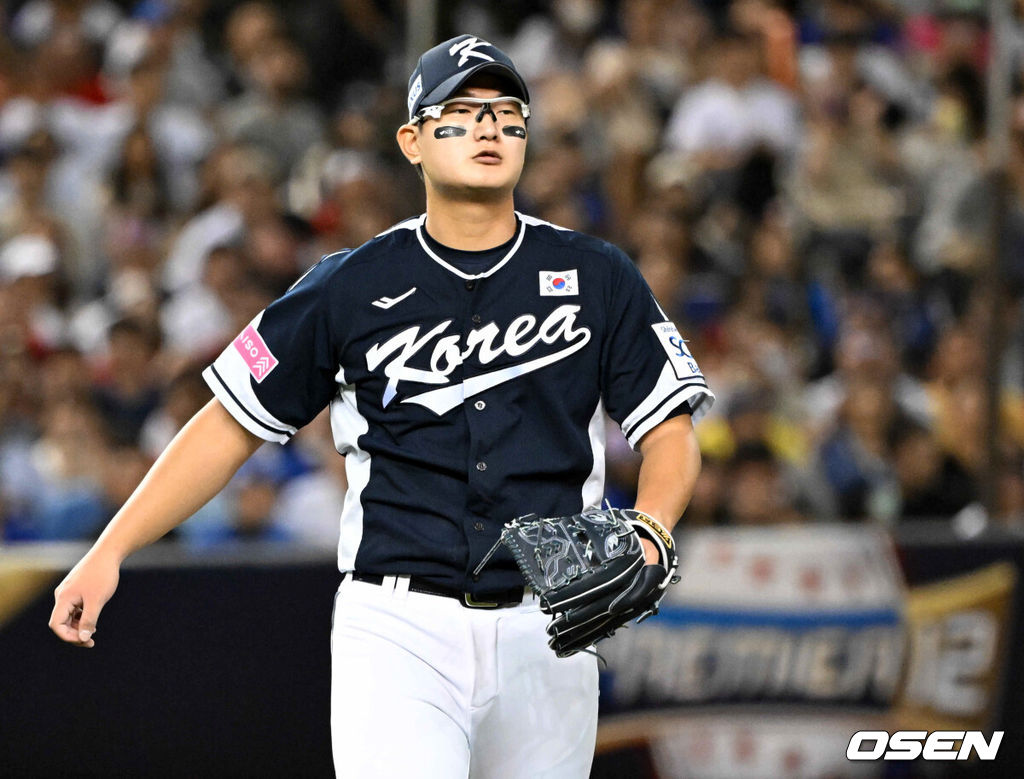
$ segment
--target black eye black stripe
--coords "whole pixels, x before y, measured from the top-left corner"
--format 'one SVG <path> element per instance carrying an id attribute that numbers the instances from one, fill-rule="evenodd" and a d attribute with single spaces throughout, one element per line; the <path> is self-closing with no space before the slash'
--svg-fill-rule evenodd
<path id="1" fill-rule="evenodd" d="M 435 129 L 434 133 L 434 137 L 438 139 L 453 137 L 460 137 L 466 135 L 466 129 L 458 126 L 442 126 Z"/>

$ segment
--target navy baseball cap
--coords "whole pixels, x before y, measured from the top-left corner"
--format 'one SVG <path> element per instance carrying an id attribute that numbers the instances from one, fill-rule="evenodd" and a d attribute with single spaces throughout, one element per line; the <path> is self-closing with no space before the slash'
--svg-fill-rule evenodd
<path id="1" fill-rule="evenodd" d="M 507 78 L 512 87 L 509 96 L 518 97 L 528 104 L 529 96 L 526 85 L 510 58 L 494 45 L 473 35 L 463 34 L 435 46 L 421 56 L 410 78 L 407 105 L 411 121 L 422 107 L 435 105 L 447 99 L 460 89 L 471 76 L 485 71 Z"/>

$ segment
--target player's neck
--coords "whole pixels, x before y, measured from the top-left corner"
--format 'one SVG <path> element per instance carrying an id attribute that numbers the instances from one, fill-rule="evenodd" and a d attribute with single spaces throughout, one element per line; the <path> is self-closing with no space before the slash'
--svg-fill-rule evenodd
<path id="1" fill-rule="evenodd" d="M 512 238 L 516 228 L 516 221 L 511 195 L 505 202 L 493 203 L 472 203 L 444 201 L 428 197 L 426 230 L 434 240 L 451 248 L 468 251 L 481 251 L 499 246 Z"/>

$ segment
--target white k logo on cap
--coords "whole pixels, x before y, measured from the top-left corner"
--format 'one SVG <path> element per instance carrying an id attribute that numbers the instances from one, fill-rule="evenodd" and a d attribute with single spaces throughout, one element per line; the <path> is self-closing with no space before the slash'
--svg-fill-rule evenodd
<path id="1" fill-rule="evenodd" d="M 460 68 L 465 65 L 469 57 L 475 57 L 487 61 L 494 61 L 494 58 L 480 51 L 476 51 L 476 47 L 481 46 L 493 46 L 488 42 L 474 37 L 470 37 L 465 40 L 452 45 L 449 49 L 449 54 L 454 57 L 461 50 L 460 58 L 458 64 Z"/>

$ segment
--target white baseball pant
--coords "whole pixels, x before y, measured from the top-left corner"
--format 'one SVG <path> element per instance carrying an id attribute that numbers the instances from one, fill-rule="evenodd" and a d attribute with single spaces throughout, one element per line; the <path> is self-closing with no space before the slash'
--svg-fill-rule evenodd
<path id="1" fill-rule="evenodd" d="M 347 575 L 337 593 L 332 634 L 331 730 L 335 770 L 340 779 L 583 779 L 589 775 L 597 729 L 598 675 L 595 657 L 584 653 L 560 660 L 548 646 L 544 627 L 549 618 L 541 612 L 535 596 L 529 594 L 521 606 L 490 610 L 466 608 L 454 598 L 408 591 L 407 577 L 385 577 L 383 585 L 354 581 Z"/>

